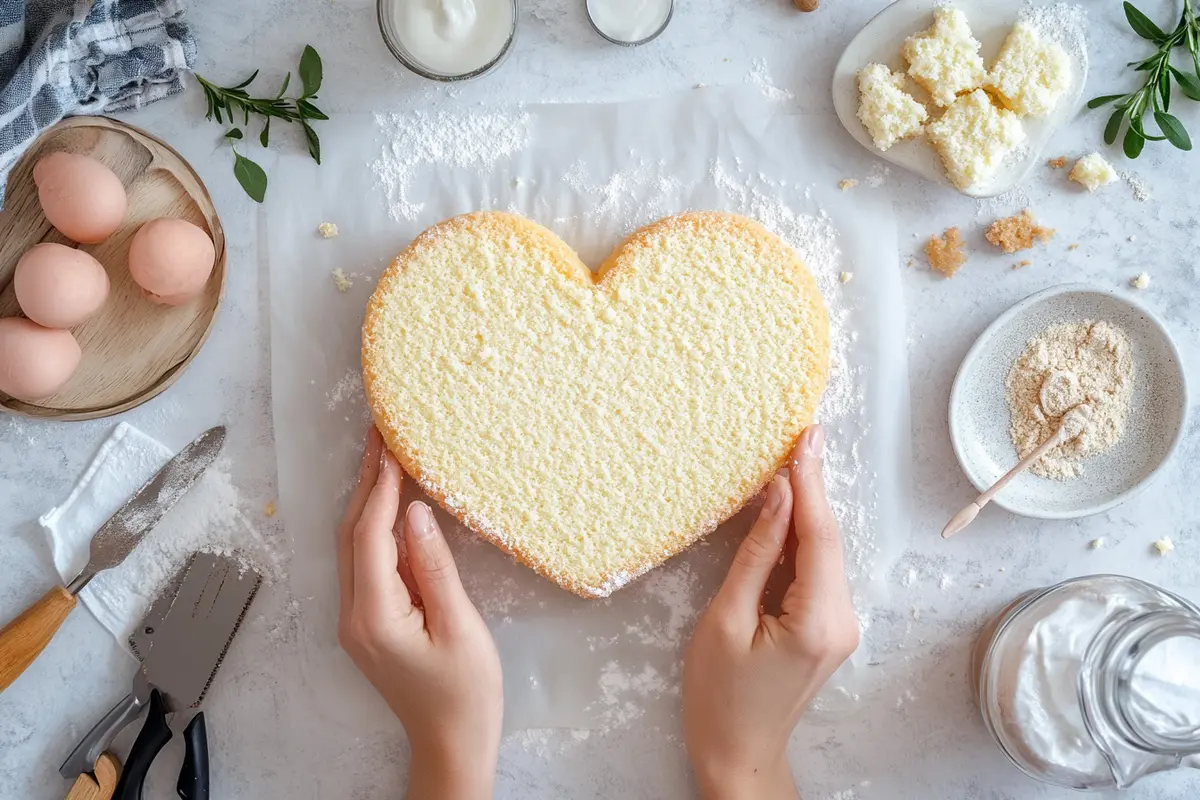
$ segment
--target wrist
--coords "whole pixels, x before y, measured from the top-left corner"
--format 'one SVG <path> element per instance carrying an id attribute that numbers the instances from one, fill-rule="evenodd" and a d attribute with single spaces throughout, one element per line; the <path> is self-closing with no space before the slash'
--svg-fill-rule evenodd
<path id="1" fill-rule="evenodd" d="M 799 797 L 789 765 L 784 757 L 780 757 L 759 765 L 732 766 L 726 765 L 695 765 L 694 770 L 700 794 L 703 800 L 798 800 Z"/>
<path id="2" fill-rule="evenodd" d="M 431 744 L 420 744 L 412 743 L 407 800 L 490 800 L 493 794 L 495 768 L 498 754 L 493 748 L 486 752 L 468 752 L 461 748 Z"/>

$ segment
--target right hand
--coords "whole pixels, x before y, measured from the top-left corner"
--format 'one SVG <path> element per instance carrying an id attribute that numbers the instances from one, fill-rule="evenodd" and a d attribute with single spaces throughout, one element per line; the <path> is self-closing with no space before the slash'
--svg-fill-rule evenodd
<path id="1" fill-rule="evenodd" d="M 471 800 L 491 797 L 500 741 L 503 704 L 501 665 L 491 634 L 464 590 L 448 546 L 429 507 L 420 501 L 410 504 L 398 529 L 402 470 L 373 426 L 369 431 L 358 482 L 338 532 L 338 568 L 341 591 L 338 640 L 403 724 L 411 745 L 408 798 Z M 396 535 L 405 543 L 403 557 Z"/>
<path id="2" fill-rule="evenodd" d="M 786 744 L 804 709 L 840 664 L 858 647 L 859 629 L 844 571 L 841 538 L 825 493 L 821 464 L 824 435 L 819 425 L 805 429 L 795 449 L 787 478 L 777 474 L 769 485 L 761 515 L 740 546 L 725 581 L 697 623 L 684 659 L 683 700 L 685 743 L 703 798 L 781 800 L 798 797 L 786 757 Z M 790 525 L 795 545 L 795 578 L 784 596 L 779 618 L 759 613 L 765 587 L 788 542 Z"/>

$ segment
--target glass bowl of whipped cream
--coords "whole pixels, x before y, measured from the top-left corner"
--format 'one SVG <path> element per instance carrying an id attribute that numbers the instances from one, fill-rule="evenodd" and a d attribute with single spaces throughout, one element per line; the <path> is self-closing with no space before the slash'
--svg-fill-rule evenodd
<path id="1" fill-rule="evenodd" d="M 377 0 L 378 22 L 383 40 L 395 58 L 411 71 L 425 78 L 440 81 L 461 81 L 484 75 L 499 66 L 512 48 L 517 28 L 518 0 Z"/>

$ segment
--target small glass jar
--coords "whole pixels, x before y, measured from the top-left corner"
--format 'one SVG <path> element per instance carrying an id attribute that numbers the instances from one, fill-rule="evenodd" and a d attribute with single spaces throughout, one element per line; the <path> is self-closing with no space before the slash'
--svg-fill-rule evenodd
<path id="1" fill-rule="evenodd" d="M 1127 788 L 1143 776 L 1184 766 L 1200 767 L 1200 607 L 1152 584 L 1124 576 L 1098 575 L 1075 579 L 1019 596 L 984 627 L 973 651 L 974 690 L 984 723 L 1000 748 L 1017 767 L 1032 777 L 1054 785 L 1081 790 Z"/>
<path id="2" fill-rule="evenodd" d="M 458 73 L 440 70 L 424 63 L 407 48 L 403 42 L 397 17 L 400 5 L 405 0 L 377 0 L 377 20 L 381 35 L 390 52 L 404 66 L 419 76 L 432 80 L 444 82 L 453 82 L 472 79 L 489 73 L 497 68 L 506 58 L 513 48 L 517 30 L 517 22 L 520 15 L 519 0 L 511 0 L 511 25 L 508 29 L 503 45 L 496 55 L 479 67 Z"/>

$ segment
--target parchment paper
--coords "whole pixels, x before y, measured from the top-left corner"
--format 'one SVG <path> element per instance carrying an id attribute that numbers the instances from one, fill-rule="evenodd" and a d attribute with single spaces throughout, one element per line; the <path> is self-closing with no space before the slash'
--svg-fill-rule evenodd
<path id="1" fill-rule="evenodd" d="M 280 510 L 295 548 L 289 573 L 305 642 L 305 661 L 327 689 L 317 701 L 320 717 L 363 732 L 365 717 L 390 726 L 385 710 L 337 649 L 334 532 L 356 470 L 366 423 L 359 369 L 360 324 L 376 276 L 416 233 L 444 217 L 485 207 L 519 211 L 558 232 L 593 267 L 635 225 L 690 208 L 718 208 L 754 215 L 756 198 L 779 198 L 798 213 L 819 214 L 837 231 L 842 260 L 833 270 L 854 272 L 854 280 L 842 287 L 831 273 L 818 276 L 835 309 L 844 309 L 843 335 L 853 339 L 838 369 L 861 390 L 862 408 L 843 405 L 836 419 L 825 409 L 831 459 L 860 468 L 833 486 L 835 508 L 847 529 L 852 584 L 863 623 L 886 599 L 883 577 L 908 536 L 908 420 L 904 314 L 892 207 L 866 188 L 839 192 L 847 151 L 854 146 L 833 117 L 778 116 L 761 100 L 698 91 L 682 96 L 631 104 L 527 106 L 528 146 L 485 166 L 423 163 L 406 199 L 423 206 L 415 219 L 399 222 L 388 215 L 389 195 L 372 165 L 389 144 L 371 115 L 346 116 L 323 124 L 329 141 L 357 143 L 325 154 L 319 169 L 298 156 L 283 156 L 272 167 L 264 256 L 269 266 L 274 421 L 279 465 Z M 633 724 L 668 725 L 677 712 L 681 654 L 696 615 L 718 587 L 733 551 L 758 509 L 751 506 L 695 548 L 604 600 L 582 600 L 550 584 L 459 527 L 446 514 L 438 517 L 452 536 L 463 579 L 496 637 L 505 667 L 506 727 L 612 729 Z M 851 707 L 864 682 L 870 651 L 869 629 L 859 652 L 830 685 L 819 706 L 835 713 Z M 338 224 L 341 236 L 323 241 L 315 229 L 326 220 Z M 340 294 L 329 274 L 341 268 L 354 284 Z M 629 180 L 630 165 L 642 166 Z"/>

